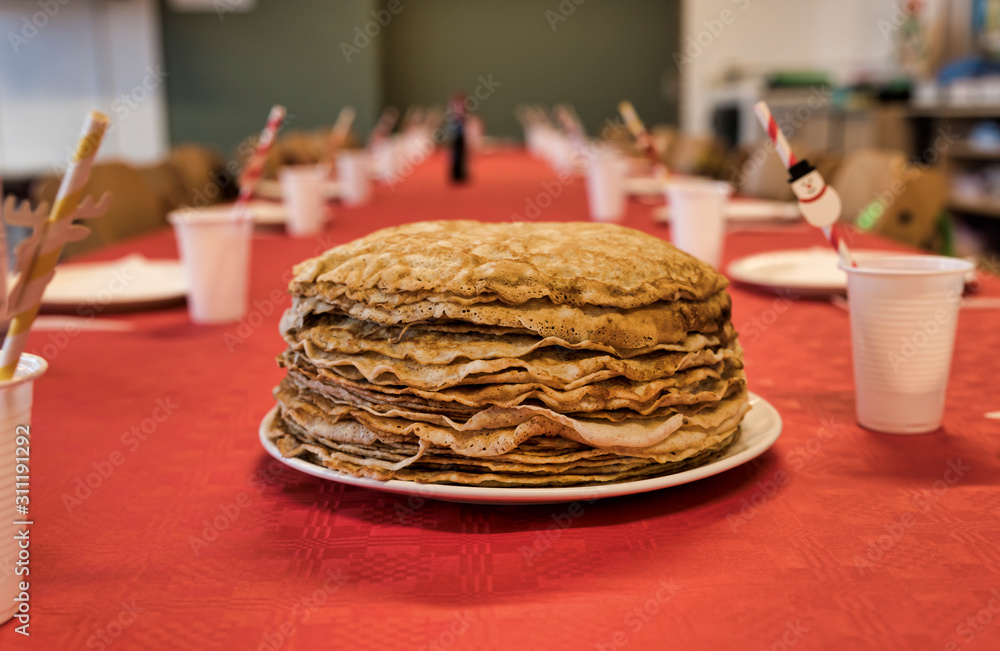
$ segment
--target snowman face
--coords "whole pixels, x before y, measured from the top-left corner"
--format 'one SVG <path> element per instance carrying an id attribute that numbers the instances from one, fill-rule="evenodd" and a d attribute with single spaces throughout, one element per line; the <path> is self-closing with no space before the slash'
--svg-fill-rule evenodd
<path id="1" fill-rule="evenodd" d="M 800 200 L 809 200 L 814 198 L 820 194 L 825 184 L 819 172 L 815 170 L 794 181 L 791 185 L 794 194 Z"/>

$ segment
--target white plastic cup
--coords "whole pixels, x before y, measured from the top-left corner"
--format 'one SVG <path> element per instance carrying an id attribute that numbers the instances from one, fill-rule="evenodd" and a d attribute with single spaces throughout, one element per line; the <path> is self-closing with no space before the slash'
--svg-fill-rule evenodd
<path id="1" fill-rule="evenodd" d="M 17 513 L 16 490 L 17 476 L 27 474 L 18 470 L 18 461 L 28 467 L 30 485 L 30 470 L 37 466 L 30 458 L 29 428 L 31 419 L 33 384 L 47 369 L 47 362 L 40 357 L 25 353 L 19 359 L 14 378 L 0 382 L 0 625 L 16 615 L 18 603 L 13 600 L 20 594 L 20 581 L 31 581 L 23 575 L 14 574 L 20 548 L 14 536 L 28 525 L 14 525 L 14 521 L 31 521 L 31 502 L 27 501 L 28 514 Z M 29 459 L 24 460 L 27 451 Z"/>
<path id="2" fill-rule="evenodd" d="M 251 219 L 236 219 L 231 212 L 176 211 L 167 216 L 175 231 L 188 285 L 188 307 L 191 320 L 199 324 L 235 323 L 246 314 L 248 305 L 248 288 L 251 238 L 254 224 Z"/>
<path id="3" fill-rule="evenodd" d="M 368 155 L 361 151 L 346 151 L 339 154 L 337 158 L 337 173 L 340 186 L 340 199 L 346 205 L 355 206 L 367 203 L 371 195 L 371 165 Z"/>
<path id="4" fill-rule="evenodd" d="M 587 167 L 586 174 L 588 205 L 591 220 L 599 222 L 619 222 L 624 217 L 626 201 L 625 182 L 627 163 L 621 155 L 614 151 L 606 150 L 593 156 Z"/>
<path id="5" fill-rule="evenodd" d="M 965 275 L 974 268 L 972 263 L 961 259 L 924 255 L 868 256 L 858 258 L 858 267 L 840 266 L 847 273 L 855 384 L 857 421 L 863 428 L 895 434 L 918 434 L 936 430 L 941 426 L 957 321 Z"/>
<path id="6" fill-rule="evenodd" d="M 697 178 L 688 179 L 673 179 L 668 182 L 665 191 L 669 205 L 671 240 L 676 247 L 700 259 L 718 269 L 721 261 L 725 224 L 725 208 L 733 187 L 724 182 Z"/>
<path id="7" fill-rule="evenodd" d="M 525 134 L 524 136 L 526 148 L 532 157 L 539 158 L 543 157 L 544 142 L 544 136 L 541 131 L 541 128 L 535 125 L 528 125 L 525 129 Z"/>
<path id="8" fill-rule="evenodd" d="M 393 144 L 391 137 L 372 144 L 372 165 L 375 178 L 384 181 L 393 181 L 396 175 L 396 166 L 397 160 L 394 143 Z"/>
<path id="9" fill-rule="evenodd" d="M 572 142 L 566 137 L 555 132 L 550 138 L 549 147 L 549 160 L 550 164 L 557 173 L 572 173 L 574 166 L 574 160 L 575 150 Z"/>
<path id="10" fill-rule="evenodd" d="M 324 186 L 326 179 L 326 170 L 318 166 L 285 166 L 279 172 L 283 201 L 287 211 L 286 228 L 289 234 L 295 237 L 303 237 L 317 234 L 322 231 L 326 215 L 326 204 L 324 194 Z"/>

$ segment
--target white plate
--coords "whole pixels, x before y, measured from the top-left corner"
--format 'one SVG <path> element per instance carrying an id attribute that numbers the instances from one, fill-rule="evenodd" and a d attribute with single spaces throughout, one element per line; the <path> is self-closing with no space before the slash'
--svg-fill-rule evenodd
<path id="1" fill-rule="evenodd" d="M 255 224 L 268 225 L 284 225 L 287 221 L 287 210 L 282 202 L 270 201 L 251 201 L 248 205 L 248 209 Z"/>
<path id="2" fill-rule="evenodd" d="M 715 475 L 752 460 L 772 446 L 781 433 L 782 419 L 775 408 L 756 394 L 750 393 L 751 410 L 744 419 L 740 439 L 728 449 L 723 456 L 706 465 L 671 475 L 605 485 L 572 487 L 504 488 L 427 484 L 397 480 L 382 481 L 351 476 L 296 458 L 284 458 L 266 435 L 277 410 L 277 406 L 265 416 L 259 428 L 259 439 L 269 454 L 286 465 L 311 475 L 341 483 L 394 493 L 453 502 L 492 504 L 544 504 L 598 499 L 642 493 L 687 483 Z"/>
<path id="3" fill-rule="evenodd" d="M 256 224 L 267 225 L 284 225 L 287 220 L 287 211 L 283 203 L 279 201 L 258 201 L 249 201 L 247 208 L 251 218 Z M 179 213 L 188 213 L 229 215 L 233 213 L 234 203 L 225 204 L 216 204 L 199 207 L 189 207 L 178 210 Z"/>
<path id="4" fill-rule="evenodd" d="M 627 195 L 663 195 L 665 191 L 665 182 L 658 177 L 650 176 L 638 176 L 634 177 L 627 177 L 625 180 L 625 191 Z"/>
<path id="5" fill-rule="evenodd" d="M 280 182 L 276 180 L 268 179 L 260 180 L 254 190 L 254 195 L 269 200 L 281 201 L 283 195 Z M 324 194 L 327 199 L 337 199 L 340 195 L 340 183 L 334 180 L 327 180 L 324 184 Z"/>
<path id="6" fill-rule="evenodd" d="M 89 305 L 124 307 L 140 307 L 158 303 L 178 302 L 186 296 L 188 287 L 181 262 L 177 260 L 148 260 L 140 255 L 132 255 L 115 261 L 58 265 L 53 279 L 44 291 L 42 307 L 67 308 Z"/>
<path id="7" fill-rule="evenodd" d="M 839 270 L 839 256 L 830 247 L 815 247 L 807 249 L 776 251 L 752 255 L 732 261 L 726 269 L 726 275 L 733 281 L 772 290 L 786 290 L 809 296 L 823 296 L 846 293 L 846 273 Z M 856 258 L 874 255 L 905 255 L 905 253 L 868 250 L 860 251 L 851 251 Z"/>
<path id="8" fill-rule="evenodd" d="M 801 214 L 796 202 L 775 201 L 747 198 L 741 198 L 727 202 L 725 210 L 725 218 L 731 222 L 797 221 L 801 219 Z M 661 222 L 669 222 L 669 206 L 665 206 L 654 212 L 655 220 Z"/>

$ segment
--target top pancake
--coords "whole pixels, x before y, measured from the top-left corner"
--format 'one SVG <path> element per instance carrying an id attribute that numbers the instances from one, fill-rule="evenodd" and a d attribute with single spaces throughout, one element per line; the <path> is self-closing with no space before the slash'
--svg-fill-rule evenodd
<path id="1" fill-rule="evenodd" d="M 418 302 L 444 302 L 461 305 L 498 301 L 513 306 L 537 299 L 575 306 L 602 306 L 628 309 L 681 299 L 702 301 L 727 286 L 727 280 L 713 268 L 660 239 L 622 226 L 596 223 L 481 223 L 473 221 L 439 221 L 414 223 L 380 230 L 297 265 L 290 290 L 294 295 L 339 299 L 371 306 L 389 307 Z"/>

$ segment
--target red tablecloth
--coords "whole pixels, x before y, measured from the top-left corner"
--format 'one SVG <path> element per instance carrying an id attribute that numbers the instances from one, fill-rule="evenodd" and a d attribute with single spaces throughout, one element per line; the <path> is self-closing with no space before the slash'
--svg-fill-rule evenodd
<path id="1" fill-rule="evenodd" d="M 276 329 L 292 264 L 379 227 L 420 219 L 461 218 L 507 220 L 533 202 L 546 220 L 585 219 L 584 181 L 561 185 L 547 168 L 518 152 L 477 158 L 469 187 L 449 188 L 443 158 L 435 157 L 391 190 L 380 188 L 370 206 L 338 210 L 332 227 L 319 238 L 295 240 L 274 232 L 254 239 L 251 311 L 243 325 L 194 327 L 183 308 L 124 316 L 135 332 L 35 332 L 28 349 L 45 354 L 52 367 L 36 385 L 31 464 L 31 639 L 15 633 L 16 620 L 0 629 L 2 648 L 195 649 L 787 649 L 1000 649 L 1000 422 L 985 415 L 1000 410 L 1000 310 L 963 310 L 943 432 L 902 438 L 872 433 L 855 426 L 847 312 L 827 303 L 732 289 L 735 324 L 742 334 L 750 386 L 781 411 L 785 430 L 773 449 L 755 462 L 705 480 L 659 492 L 578 505 L 503 507 L 423 502 L 315 479 L 272 462 L 257 442 L 258 423 L 273 404 L 270 391 L 282 376 L 273 359 L 283 346 Z M 824 245 L 820 233 L 794 226 L 782 231 L 730 234 L 726 259 L 758 251 Z M 100 253 L 106 259 L 137 251 L 151 257 L 177 257 L 173 233 L 163 232 Z M 652 207 L 632 201 L 625 223 L 664 237 L 668 230 L 651 222 Z M 886 247 L 885 242 L 862 236 L 854 246 Z M 984 293 L 1000 296 L 1000 281 L 989 279 Z"/>

